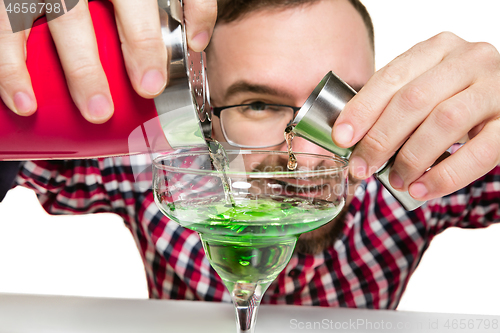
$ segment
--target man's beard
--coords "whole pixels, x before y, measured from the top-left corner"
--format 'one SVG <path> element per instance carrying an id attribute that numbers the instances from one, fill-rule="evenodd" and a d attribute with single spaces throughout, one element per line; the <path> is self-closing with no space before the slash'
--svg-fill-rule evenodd
<path id="1" fill-rule="evenodd" d="M 345 223 L 345 219 L 347 210 L 345 207 L 341 212 L 335 219 L 331 221 L 325 226 L 323 228 L 327 228 L 325 231 L 318 234 L 310 237 L 306 234 L 298 239 L 294 252 L 304 254 L 310 255 L 314 255 L 318 254 L 322 252 L 328 248 L 332 247 L 335 242 L 341 234 Z"/>
<path id="2" fill-rule="evenodd" d="M 314 235 L 307 233 L 298 239 L 294 252 L 304 254 L 313 255 L 318 254 L 331 247 L 340 235 L 345 224 L 345 219 L 347 211 L 347 207 L 344 207 L 338 216 L 331 221 L 326 225 L 321 227 L 323 232 Z M 288 160 L 281 158 L 274 158 L 277 156 L 273 156 L 253 168 L 254 171 L 271 172 L 280 171 L 282 172 L 288 170 L 287 165 Z"/>

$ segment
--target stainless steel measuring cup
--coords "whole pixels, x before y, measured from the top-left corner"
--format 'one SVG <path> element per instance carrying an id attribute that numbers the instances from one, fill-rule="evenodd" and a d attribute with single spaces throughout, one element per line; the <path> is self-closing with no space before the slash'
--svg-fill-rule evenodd
<path id="1" fill-rule="evenodd" d="M 306 101 L 291 124 L 295 125 L 294 131 L 298 136 L 302 137 L 343 158 L 349 159 L 354 147 L 346 148 L 341 148 L 335 145 L 331 137 L 332 128 L 334 123 L 349 100 L 356 96 L 356 91 L 333 73 L 329 72 L 321 81 Z M 407 210 L 413 210 L 422 205 L 426 201 L 420 201 L 411 197 L 408 191 L 403 192 L 397 190 L 392 187 L 389 181 L 389 175 L 394 161 L 395 155 L 389 160 L 375 173 L 375 176 L 384 186 L 401 204 Z"/>

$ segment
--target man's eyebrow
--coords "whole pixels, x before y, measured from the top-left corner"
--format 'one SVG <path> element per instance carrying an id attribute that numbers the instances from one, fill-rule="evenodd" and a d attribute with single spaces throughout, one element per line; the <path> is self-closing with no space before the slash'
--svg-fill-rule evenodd
<path id="1" fill-rule="evenodd" d="M 232 96 L 241 93 L 250 93 L 271 95 L 292 98 L 292 95 L 288 92 L 263 84 L 256 84 L 250 83 L 246 81 L 238 81 L 229 86 L 225 94 L 225 98 L 226 100 Z"/>
<path id="2" fill-rule="evenodd" d="M 236 82 L 229 86 L 225 94 L 225 98 L 226 100 L 236 94 L 241 93 L 250 93 L 271 95 L 284 97 L 288 98 L 292 98 L 292 96 L 289 92 L 271 87 L 272 86 L 261 84 L 253 84 L 246 81 L 241 80 Z M 350 85 L 358 93 L 364 85 Z"/>

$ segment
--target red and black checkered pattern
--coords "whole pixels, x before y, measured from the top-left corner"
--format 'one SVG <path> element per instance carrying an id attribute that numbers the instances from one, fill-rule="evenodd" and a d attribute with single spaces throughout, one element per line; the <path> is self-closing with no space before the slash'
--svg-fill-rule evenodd
<path id="1" fill-rule="evenodd" d="M 263 299 L 262 303 L 352 307 L 386 309 L 396 308 L 411 275 L 417 266 L 433 237 L 449 227 L 479 228 L 500 221 L 500 167 L 496 167 L 486 175 L 458 192 L 440 199 L 432 200 L 413 212 L 406 212 L 381 185 L 371 177 L 359 187 L 349 208 L 342 234 L 332 247 L 317 255 L 296 254 L 268 290 Z M 130 156 L 94 160 L 24 162 L 17 179 L 17 183 L 35 190 L 44 209 L 51 214 L 70 214 L 112 212 L 120 215 L 131 232 L 143 259 L 151 298 L 188 299 L 211 301 L 230 301 L 229 295 L 219 277 L 209 264 L 197 233 L 183 228 L 163 215 L 156 206 L 147 180 L 135 181 Z"/>

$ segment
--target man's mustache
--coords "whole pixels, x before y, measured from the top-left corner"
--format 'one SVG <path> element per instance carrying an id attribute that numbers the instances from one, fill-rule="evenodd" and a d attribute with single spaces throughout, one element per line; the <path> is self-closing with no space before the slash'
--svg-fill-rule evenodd
<path id="1" fill-rule="evenodd" d="M 252 171 L 255 172 L 283 172 L 288 171 L 287 162 L 288 164 L 288 159 L 281 156 L 275 155 L 269 155 L 269 156 L 265 158 L 262 162 L 256 165 L 252 165 Z"/>
<path id="2" fill-rule="evenodd" d="M 256 165 L 252 165 L 252 171 L 257 172 L 291 172 L 295 170 L 288 169 L 288 154 L 283 154 L 282 156 L 276 155 L 271 155 L 267 157 L 260 163 Z M 301 159 L 299 154 L 298 163 L 299 163 L 298 168 L 294 171 L 299 171 L 304 170 L 311 171 L 315 171 L 319 170 L 324 171 L 330 169 L 323 161 L 313 166 L 308 165 L 307 161 L 307 157 Z"/>

